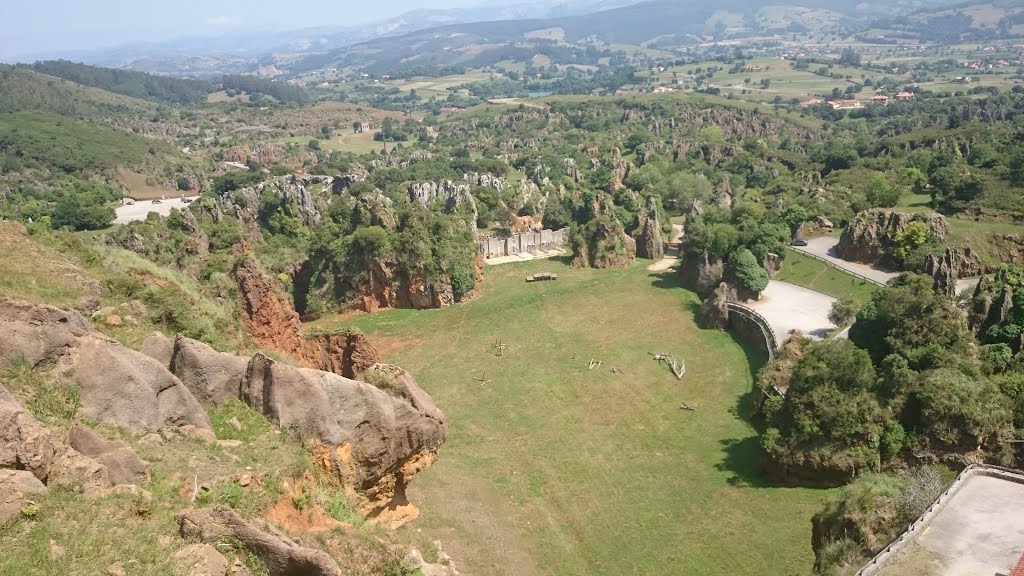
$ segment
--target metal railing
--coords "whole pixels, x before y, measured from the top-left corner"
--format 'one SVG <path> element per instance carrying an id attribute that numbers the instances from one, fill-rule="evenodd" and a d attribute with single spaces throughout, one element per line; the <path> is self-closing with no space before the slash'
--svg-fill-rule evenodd
<path id="1" fill-rule="evenodd" d="M 791 247 L 786 247 L 791 251 L 818 261 L 823 263 L 832 268 L 859 279 L 880 287 L 884 287 L 886 284 L 877 280 L 867 277 L 841 266 L 831 260 L 817 255 L 810 252 Z"/>
<path id="2" fill-rule="evenodd" d="M 752 309 L 737 303 L 728 302 L 727 307 L 731 312 L 735 312 L 753 321 L 761 330 L 765 339 L 769 357 L 769 361 L 774 360 L 776 352 L 778 348 L 777 338 L 768 321 L 758 313 Z"/>

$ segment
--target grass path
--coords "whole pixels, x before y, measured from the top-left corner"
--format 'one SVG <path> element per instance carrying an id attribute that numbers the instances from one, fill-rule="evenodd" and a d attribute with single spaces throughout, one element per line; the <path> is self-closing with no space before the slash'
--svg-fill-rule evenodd
<path id="1" fill-rule="evenodd" d="M 410 527 L 440 539 L 467 574 L 805 574 L 811 565 L 810 520 L 828 491 L 771 487 L 759 475 L 756 431 L 743 418 L 754 369 L 747 353 L 726 333 L 697 330 L 692 317 L 698 298 L 678 287 L 672 276 L 648 273 L 644 262 L 624 271 L 573 270 L 558 259 L 488 268 L 482 295 L 471 302 L 440 311 L 396 310 L 349 320 L 368 334 L 392 362 L 409 369 L 450 418 L 450 436 L 438 462 L 414 481 L 410 496 L 422 509 L 421 519 Z M 669 352 L 685 359 L 689 372 L 680 383 L 648 353 Z M 543 271 L 558 272 L 558 281 L 526 284 L 524 276 Z M 502 357 L 495 356 L 494 343 L 500 338 L 507 346 Z M 679 410 L 681 401 L 699 406 L 695 413 Z M 591 357 L 603 361 L 601 369 L 587 370 Z M 486 374 L 487 385 L 474 380 Z"/>

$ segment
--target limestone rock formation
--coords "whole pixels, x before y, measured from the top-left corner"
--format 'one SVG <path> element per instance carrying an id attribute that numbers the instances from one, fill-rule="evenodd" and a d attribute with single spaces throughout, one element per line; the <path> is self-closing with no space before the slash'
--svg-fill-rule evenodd
<path id="1" fill-rule="evenodd" d="M 716 256 L 704 252 L 699 254 L 685 254 L 679 267 L 679 272 L 683 286 L 695 292 L 702 298 L 708 297 L 724 279 L 725 266 L 724 262 Z"/>
<path id="2" fill-rule="evenodd" d="M 20 517 L 23 509 L 29 505 L 31 496 L 47 493 L 47 487 L 31 473 L 23 470 L 0 469 L 0 526 Z"/>
<path id="3" fill-rule="evenodd" d="M 49 431 L 21 406 L 10 392 L 0 385 L 0 474 L 6 474 L 5 470 L 18 470 L 29 474 L 49 488 L 57 488 L 75 491 L 90 496 L 102 494 L 113 485 L 106 467 L 53 438 Z M 0 507 L 10 505 L 11 501 L 4 502 L 4 489 L 0 486 Z M 24 485 L 25 479 L 21 478 L 18 483 Z"/>
<path id="4" fill-rule="evenodd" d="M 983 269 L 977 257 L 969 247 L 964 248 L 947 248 L 942 256 L 929 255 L 925 262 L 924 271 L 934 279 L 935 288 L 951 297 L 956 297 L 957 280 L 961 278 L 967 278 L 980 275 Z"/>
<path id="5" fill-rule="evenodd" d="M 578 267 L 601 268 L 623 268 L 632 265 L 636 256 L 636 241 L 626 233 L 621 223 L 615 217 L 596 219 L 581 229 L 581 237 L 574 242 L 574 256 L 573 265 Z"/>
<path id="6" fill-rule="evenodd" d="M 408 188 L 410 200 L 417 202 L 424 206 L 429 206 L 436 202 L 442 203 L 445 213 L 454 214 L 460 207 L 464 207 L 467 212 L 467 222 L 476 236 L 476 222 L 478 215 L 476 201 L 470 193 L 470 187 L 466 185 L 461 185 L 449 180 L 444 180 L 437 182 L 423 182 L 410 184 Z"/>
<path id="7" fill-rule="evenodd" d="M 0 302 L 0 333 L 6 334 L 0 341 L 0 369 L 7 369 L 16 358 L 26 358 L 32 367 L 56 363 L 58 374 L 76 385 L 81 391 L 82 409 L 85 416 L 97 421 L 106 421 L 131 429 L 159 429 L 163 427 L 189 425 L 209 429 L 209 421 L 200 406 L 185 387 L 156 360 L 127 348 L 114 340 L 89 330 L 88 323 L 76 313 L 64 311 L 48 306 L 16 301 Z"/>
<path id="8" fill-rule="evenodd" d="M 704 329 L 714 329 L 723 330 L 728 327 L 729 317 L 728 303 L 736 301 L 735 289 L 728 284 L 723 282 L 703 302 L 697 313 L 697 325 Z"/>
<path id="9" fill-rule="evenodd" d="M 768 272 L 770 277 L 775 277 L 782 271 L 783 261 L 780 255 L 772 253 L 768 253 L 761 263 L 763 268 Z"/>
<path id="10" fill-rule="evenodd" d="M 123 442 L 106 440 L 88 428 L 77 424 L 70 432 L 69 439 L 70 446 L 83 455 L 106 467 L 111 484 L 116 485 L 134 484 L 138 486 L 150 479 L 149 463 L 139 458 L 131 448 Z"/>
<path id="11" fill-rule="evenodd" d="M 248 360 L 231 354 L 218 352 L 204 343 L 180 335 L 174 340 L 172 359 L 168 366 L 172 373 L 179 378 L 201 404 L 211 404 L 215 406 L 223 406 L 229 399 L 238 397 Z"/>
<path id="12" fill-rule="evenodd" d="M 656 197 L 648 197 L 645 206 L 638 212 L 636 225 L 633 234 L 637 244 L 636 251 L 639 257 L 651 259 L 661 259 L 664 255 L 665 244 L 658 210 Z"/>
<path id="13" fill-rule="evenodd" d="M 883 257 L 885 248 L 891 245 L 899 232 L 905 229 L 913 221 L 925 222 L 932 237 L 943 241 L 950 233 L 950 227 L 943 216 L 935 214 L 929 216 L 878 209 L 873 209 L 859 213 L 844 231 L 836 248 L 836 252 L 839 257 L 850 261 L 868 263 L 876 263 Z"/>
<path id="14" fill-rule="evenodd" d="M 126 428 L 156 430 L 166 427 L 176 427 L 190 425 L 203 429 L 210 429 L 209 420 L 199 404 L 186 387 L 156 360 L 124 347 L 112 339 L 92 332 L 78 340 L 78 345 L 60 360 L 58 369 L 62 375 L 81 389 L 83 415 L 93 420 L 110 422 Z"/>
<path id="15" fill-rule="evenodd" d="M 446 419 L 427 394 L 421 390 L 406 372 L 375 369 L 380 374 L 374 379 L 387 384 L 383 388 L 324 372 L 287 366 L 258 353 L 249 364 L 242 390 L 242 400 L 283 428 L 302 438 L 310 438 L 317 442 L 314 454 L 316 463 L 342 485 L 355 489 L 364 497 L 363 510 L 373 517 L 406 506 L 405 488 L 413 475 L 433 463 L 447 435 Z"/>
<path id="16" fill-rule="evenodd" d="M 261 530 L 243 519 L 231 509 L 223 506 L 215 506 L 211 508 L 183 510 L 176 515 L 181 535 L 184 539 L 212 545 L 220 544 L 240 545 L 261 559 L 272 576 L 341 576 L 341 571 L 336 562 L 325 552 L 301 546 L 285 536 Z"/>

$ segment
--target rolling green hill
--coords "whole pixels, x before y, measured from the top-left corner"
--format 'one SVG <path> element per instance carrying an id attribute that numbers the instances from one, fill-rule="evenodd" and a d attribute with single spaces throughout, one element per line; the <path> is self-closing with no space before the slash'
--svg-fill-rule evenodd
<path id="1" fill-rule="evenodd" d="M 158 106 L 154 103 L 113 93 L 105 90 L 80 85 L 70 81 L 36 72 L 23 67 L 0 66 L 0 113 L 24 111 L 39 111 L 94 120 L 112 118 L 136 118 L 152 114 Z"/>

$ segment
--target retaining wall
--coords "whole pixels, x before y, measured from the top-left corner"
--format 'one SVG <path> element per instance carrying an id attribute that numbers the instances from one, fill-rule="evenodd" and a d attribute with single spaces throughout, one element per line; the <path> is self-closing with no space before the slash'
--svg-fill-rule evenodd
<path id="1" fill-rule="evenodd" d="M 728 303 L 729 314 L 728 329 L 743 341 L 763 352 L 770 362 L 774 359 L 777 348 L 777 339 L 767 320 L 755 311 L 737 303 Z"/>
<path id="2" fill-rule="evenodd" d="M 479 240 L 478 245 L 479 255 L 486 259 L 518 255 L 524 253 L 534 253 L 553 250 L 561 247 L 568 241 L 569 229 L 565 228 L 557 231 L 552 230 L 530 231 L 504 238 L 487 238 Z"/>

